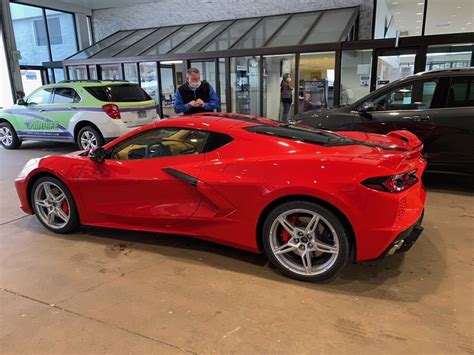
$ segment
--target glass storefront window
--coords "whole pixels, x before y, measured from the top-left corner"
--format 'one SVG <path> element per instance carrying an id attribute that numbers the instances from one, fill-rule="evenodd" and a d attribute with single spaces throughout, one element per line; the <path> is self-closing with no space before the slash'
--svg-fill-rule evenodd
<path id="1" fill-rule="evenodd" d="M 285 121 L 293 117 L 294 107 L 295 55 L 277 55 L 275 56 L 266 56 L 263 60 L 263 116 L 273 119 Z M 288 90 L 281 90 L 282 81 L 284 76 L 289 76 L 292 81 L 288 82 L 289 86 L 285 86 Z"/>
<path id="2" fill-rule="evenodd" d="M 425 31 L 425 35 L 446 34 L 451 33 L 474 32 L 474 2 L 471 0 L 452 0 L 448 1 L 444 0 L 429 0 L 427 3 L 427 15 Z"/>
<path id="3" fill-rule="evenodd" d="M 322 52 L 318 53 L 301 54 L 300 59 L 300 79 L 298 89 L 298 112 L 303 112 L 315 109 L 331 107 L 334 106 L 334 90 L 335 68 L 335 52 Z"/>
<path id="4" fill-rule="evenodd" d="M 159 102 L 158 79 L 158 71 L 156 62 L 145 62 L 139 63 L 140 77 L 140 85 L 158 104 Z"/>
<path id="5" fill-rule="evenodd" d="M 68 68 L 69 72 L 69 76 L 70 80 L 86 80 L 87 78 L 87 71 L 86 66 L 69 66 Z"/>
<path id="6" fill-rule="evenodd" d="M 62 60 L 77 52 L 77 43 L 73 15 L 68 13 L 46 9 L 46 13 L 47 23 L 51 47 L 52 59 L 54 61 Z"/>
<path id="7" fill-rule="evenodd" d="M 163 117 L 171 117 L 177 115 L 174 111 L 174 104 L 175 94 L 178 87 L 183 84 L 185 79 L 183 76 L 183 71 L 184 65 L 182 61 L 166 61 L 160 63 L 161 84 L 162 90 L 162 99 Z"/>
<path id="8" fill-rule="evenodd" d="M 470 43 L 470 44 L 443 45 L 435 46 L 430 46 L 428 47 L 426 63 L 426 70 L 454 68 L 465 67 L 469 67 L 471 63 L 472 53 L 474 49 L 474 44 Z"/>
<path id="9" fill-rule="evenodd" d="M 234 113 L 259 115 L 260 98 L 259 57 L 239 57 L 237 58 L 231 58 L 231 92 L 232 102 L 231 106 Z"/>
<path id="10" fill-rule="evenodd" d="M 134 83 L 138 83 L 138 73 L 137 64 L 135 63 L 124 63 L 124 79 L 130 82 Z"/>
<path id="11" fill-rule="evenodd" d="M 118 80 L 122 79 L 121 76 L 119 66 L 121 65 L 117 64 L 109 64 L 105 65 L 101 65 L 101 76 L 102 80 Z"/>
<path id="12" fill-rule="evenodd" d="M 55 68 L 54 70 L 54 74 L 56 83 L 60 82 L 64 80 L 65 80 L 64 74 L 64 70 L 63 69 Z"/>
<path id="13" fill-rule="evenodd" d="M 415 36 L 421 35 L 423 22 L 424 4 L 423 0 L 416 1 L 402 0 L 377 0 L 376 9 L 374 39 L 387 38 L 395 38 L 398 30 L 400 33 L 400 37 Z"/>
<path id="14" fill-rule="evenodd" d="M 220 108 L 222 112 L 226 112 L 228 111 L 227 106 L 226 95 L 227 91 L 226 80 L 226 70 L 225 59 L 223 58 L 219 58 L 219 72 L 220 94 Z"/>
<path id="15" fill-rule="evenodd" d="M 90 65 L 88 66 L 89 72 L 89 79 L 96 80 L 98 79 L 97 70 L 97 66 L 95 65 Z"/>
<path id="16" fill-rule="evenodd" d="M 17 50 L 20 52 L 21 58 L 19 61 L 20 65 L 40 65 L 44 62 L 50 61 L 48 45 L 48 40 L 45 22 L 42 9 L 37 7 L 14 3 L 10 3 L 10 8 Z"/>
<path id="17" fill-rule="evenodd" d="M 26 97 L 28 95 L 31 93 L 39 87 L 43 85 L 42 74 L 40 70 L 21 70 L 21 76 L 23 88 Z"/>
<path id="18" fill-rule="evenodd" d="M 370 92 L 371 65 L 372 59 L 372 52 L 371 48 L 366 50 L 346 50 L 342 52 L 341 77 L 340 104 L 345 105 L 352 103 L 356 101 Z"/>
<path id="19" fill-rule="evenodd" d="M 396 80 L 409 76 L 414 74 L 415 53 L 408 51 L 401 51 L 397 52 L 393 51 L 387 51 L 379 54 L 377 65 L 377 78 L 376 87 L 377 89 Z"/>

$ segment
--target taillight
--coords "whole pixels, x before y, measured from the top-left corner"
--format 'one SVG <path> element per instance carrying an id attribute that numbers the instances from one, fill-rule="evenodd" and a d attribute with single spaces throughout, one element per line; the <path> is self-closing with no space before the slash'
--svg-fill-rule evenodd
<path id="1" fill-rule="evenodd" d="M 102 107 L 104 111 L 110 118 L 115 119 L 120 119 L 121 117 L 120 110 L 118 106 L 114 104 L 105 104 L 107 105 L 103 105 Z"/>
<path id="2" fill-rule="evenodd" d="M 362 182 L 362 185 L 375 190 L 383 191 L 393 193 L 398 193 L 403 191 L 414 185 L 418 182 L 418 178 L 416 175 L 417 170 L 412 170 L 404 173 L 391 176 L 387 176 L 371 178 L 367 179 Z"/>

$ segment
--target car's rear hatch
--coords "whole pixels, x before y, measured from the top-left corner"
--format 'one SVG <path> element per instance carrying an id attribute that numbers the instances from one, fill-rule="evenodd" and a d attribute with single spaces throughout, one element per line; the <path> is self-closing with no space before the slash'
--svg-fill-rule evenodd
<path id="1" fill-rule="evenodd" d="M 120 116 L 125 125 L 130 128 L 142 126 L 149 123 L 158 118 L 157 109 L 157 104 L 139 85 L 125 82 L 111 82 L 101 86 L 88 87 L 84 88 L 97 99 L 101 101 L 106 105 L 116 105 L 120 112 Z"/>

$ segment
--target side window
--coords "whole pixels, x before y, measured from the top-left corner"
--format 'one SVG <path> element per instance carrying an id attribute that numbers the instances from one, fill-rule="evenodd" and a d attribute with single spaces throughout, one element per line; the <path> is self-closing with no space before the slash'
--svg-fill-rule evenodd
<path id="1" fill-rule="evenodd" d="M 202 153 L 208 137 L 210 133 L 205 131 L 177 128 L 163 128 L 148 131 L 130 138 L 118 144 L 109 151 L 109 155 L 111 159 L 122 160 L 127 160 L 146 159 L 175 156 L 189 155 Z"/>
<path id="2" fill-rule="evenodd" d="M 54 90 L 53 103 L 56 104 L 65 104 L 76 103 L 80 102 L 80 97 L 73 88 L 57 88 Z"/>
<path id="3" fill-rule="evenodd" d="M 448 94 L 447 107 L 467 107 L 474 106 L 474 77 L 473 76 L 469 77 L 452 77 L 450 88 Z"/>
<path id="4" fill-rule="evenodd" d="M 45 89 L 40 89 L 35 92 L 27 99 L 27 103 L 30 104 L 48 104 L 52 92 L 52 88 L 47 88 Z"/>
<path id="5" fill-rule="evenodd" d="M 374 100 L 374 105 L 377 111 L 405 110 L 424 109 L 429 109 L 436 89 L 437 84 L 437 80 L 429 80 L 425 81 L 419 81 L 413 82 L 402 87 L 398 87 L 391 91 L 385 93 Z"/>

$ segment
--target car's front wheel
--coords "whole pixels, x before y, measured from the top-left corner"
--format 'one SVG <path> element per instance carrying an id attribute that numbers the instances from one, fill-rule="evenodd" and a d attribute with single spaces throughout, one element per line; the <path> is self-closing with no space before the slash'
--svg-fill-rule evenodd
<path id="1" fill-rule="evenodd" d="M 89 126 L 84 126 L 86 127 L 81 128 L 78 133 L 76 139 L 77 144 L 80 150 L 88 150 L 102 146 L 105 142 L 104 139 L 99 131 L 93 127 Z"/>
<path id="2" fill-rule="evenodd" d="M 0 143 L 4 148 L 9 149 L 16 149 L 20 147 L 22 142 L 21 141 L 18 137 L 15 130 L 11 125 L 11 124 L 7 122 L 4 122 L 0 123 Z"/>
<path id="3" fill-rule="evenodd" d="M 48 229 L 57 233 L 69 233 L 75 231 L 79 226 L 79 220 L 77 208 L 73 196 L 67 187 L 59 180 L 53 177 L 48 177 L 39 178 L 34 184 L 31 191 L 31 202 L 33 210 L 39 221 Z"/>
<path id="4" fill-rule="evenodd" d="M 350 252 L 348 231 L 341 219 L 328 209 L 315 203 L 304 201 L 291 201 L 279 205 L 270 212 L 263 225 L 263 243 L 265 252 L 272 264 L 284 274 L 292 278 L 303 281 L 322 281 L 336 276 L 344 267 L 349 259 Z"/>

